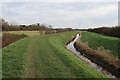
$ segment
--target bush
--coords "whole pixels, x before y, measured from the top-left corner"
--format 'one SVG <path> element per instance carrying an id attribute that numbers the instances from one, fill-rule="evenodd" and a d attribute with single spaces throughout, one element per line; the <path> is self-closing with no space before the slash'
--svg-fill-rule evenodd
<path id="1" fill-rule="evenodd" d="M 2 48 L 12 43 L 25 37 L 26 37 L 28 36 L 23 34 L 19 35 L 14 34 L 4 33 L 2 37 Z"/>

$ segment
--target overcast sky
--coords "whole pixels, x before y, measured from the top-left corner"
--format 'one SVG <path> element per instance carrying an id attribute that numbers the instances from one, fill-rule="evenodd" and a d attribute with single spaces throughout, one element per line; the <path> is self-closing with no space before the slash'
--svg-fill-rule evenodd
<path id="1" fill-rule="evenodd" d="M 118 25 L 118 3 L 116 2 L 4 2 L 6 3 L 2 3 L 2 18 L 3 18 L 9 22 L 14 22 L 18 24 L 31 24 L 39 22 L 39 23 L 44 24 L 49 24 L 51 25 L 55 28 L 63 28 L 67 27 L 76 28 L 86 28 L 104 26 L 111 26 Z M 72 1 L 74 0 L 70 0 Z"/>
<path id="2" fill-rule="evenodd" d="M 0 0 L 0 2 L 29 2 L 27 1 L 32 2 L 118 2 L 120 0 Z"/>

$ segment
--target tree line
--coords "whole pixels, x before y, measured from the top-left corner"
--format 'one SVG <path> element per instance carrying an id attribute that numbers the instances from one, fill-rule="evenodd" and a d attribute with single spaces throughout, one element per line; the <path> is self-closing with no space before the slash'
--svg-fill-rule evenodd
<path id="1" fill-rule="evenodd" d="M 69 28 L 63 28 L 53 29 L 51 25 L 40 24 L 40 23 L 29 25 L 9 25 L 9 23 L 3 19 L 1 19 L 0 22 L 2 25 L 1 24 L 2 28 L 2 31 L 46 31 L 47 34 L 52 33 L 56 33 L 69 31 L 73 31 L 75 29 Z"/>
<path id="2" fill-rule="evenodd" d="M 52 29 L 52 26 L 51 25 L 47 25 L 43 24 L 40 25 L 40 23 L 29 25 L 9 25 L 9 23 L 3 19 L 1 19 L 0 22 L 2 25 L 1 24 L 2 28 L 2 31 L 26 31 L 27 29 L 27 31 L 40 30 L 48 30 Z"/>
<path id="3" fill-rule="evenodd" d="M 120 39 L 120 26 L 117 26 L 113 27 L 103 27 L 91 29 L 89 29 L 86 31 L 93 32 L 105 35 L 115 37 L 119 37 Z"/>
<path id="4" fill-rule="evenodd" d="M 1 19 L 0 22 L 2 25 L 2 31 L 45 31 L 49 34 L 50 33 L 56 33 L 69 31 L 73 31 L 75 29 L 70 28 L 66 28 L 62 29 L 64 28 L 53 29 L 51 25 L 40 24 L 40 23 L 29 25 L 9 25 L 9 23 L 3 19 Z M 56 31 L 55 32 L 55 30 L 56 30 Z"/>

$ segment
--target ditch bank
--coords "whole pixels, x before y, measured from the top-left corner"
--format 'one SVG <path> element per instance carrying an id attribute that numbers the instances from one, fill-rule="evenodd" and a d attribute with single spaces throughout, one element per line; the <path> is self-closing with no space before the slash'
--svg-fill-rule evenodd
<path id="1" fill-rule="evenodd" d="M 93 63 L 97 64 L 97 65 L 102 67 L 102 69 L 103 69 L 108 72 L 109 72 L 113 75 L 115 75 L 115 77 L 120 78 L 120 60 L 116 60 L 115 58 L 112 58 L 108 56 L 104 56 L 100 55 L 103 53 L 100 54 L 99 52 L 99 54 L 95 51 L 97 50 L 94 50 L 85 45 L 81 42 L 81 39 L 82 35 L 80 31 L 79 35 L 80 35 L 74 43 L 75 44 L 73 44 L 75 49 L 79 52 L 80 52 L 80 54 L 84 57 L 88 59 Z"/>
<path id="2" fill-rule="evenodd" d="M 77 34 L 79 34 L 79 32 L 77 33 L 68 40 L 65 44 L 65 46 L 66 46 L 73 41 L 75 40 L 73 39 L 75 39 Z"/>

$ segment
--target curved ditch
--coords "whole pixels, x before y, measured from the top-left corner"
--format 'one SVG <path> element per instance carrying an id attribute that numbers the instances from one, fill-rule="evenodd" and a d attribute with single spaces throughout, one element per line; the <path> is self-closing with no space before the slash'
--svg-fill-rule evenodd
<path id="1" fill-rule="evenodd" d="M 67 46 L 67 50 L 68 49 L 71 51 L 81 59 L 91 66 L 92 67 L 96 69 L 97 71 L 101 72 L 105 75 L 110 78 L 112 78 L 116 79 L 117 77 L 113 75 L 109 72 L 107 70 L 103 69 L 104 68 L 100 66 L 95 63 L 94 63 L 89 59 L 85 57 L 79 52 L 75 49 L 74 44 L 79 37 L 79 35 L 80 37 L 79 32 L 74 39 L 74 40 L 67 44 L 66 48 Z"/>

